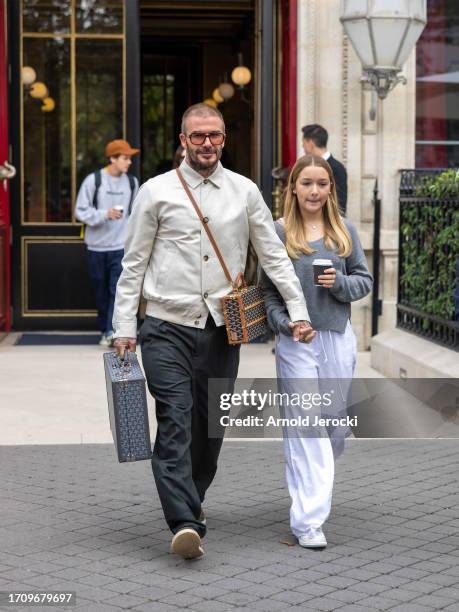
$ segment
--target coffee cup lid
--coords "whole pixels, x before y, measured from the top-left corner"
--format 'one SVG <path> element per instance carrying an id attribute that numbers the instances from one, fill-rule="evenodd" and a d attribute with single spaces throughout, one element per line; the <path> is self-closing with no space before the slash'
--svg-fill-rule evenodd
<path id="1" fill-rule="evenodd" d="M 329 259 L 314 259 L 313 261 L 313 265 L 322 265 L 320 266 L 328 265 L 332 266 L 332 261 Z"/>

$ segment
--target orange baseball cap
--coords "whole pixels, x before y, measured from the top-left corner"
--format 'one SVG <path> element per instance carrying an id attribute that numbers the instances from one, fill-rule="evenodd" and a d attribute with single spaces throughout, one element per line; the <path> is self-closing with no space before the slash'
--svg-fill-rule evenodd
<path id="1" fill-rule="evenodd" d="M 131 156 L 139 154 L 140 149 L 136 149 L 131 147 L 129 143 L 125 140 L 121 139 L 117 139 L 108 143 L 105 148 L 105 154 L 108 159 L 113 156 L 122 155 L 131 155 Z"/>

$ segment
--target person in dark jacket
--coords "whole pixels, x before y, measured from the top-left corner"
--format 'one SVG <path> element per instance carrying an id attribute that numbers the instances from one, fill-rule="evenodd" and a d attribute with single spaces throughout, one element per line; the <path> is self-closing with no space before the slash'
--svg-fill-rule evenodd
<path id="1" fill-rule="evenodd" d="M 335 180 L 339 207 L 342 213 L 346 215 L 347 199 L 347 173 L 346 169 L 342 163 L 333 157 L 327 148 L 328 138 L 328 132 L 324 127 L 318 124 L 309 124 L 302 127 L 303 139 L 303 147 L 305 154 L 309 154 L 321 157 L 326 160 L 332 169 Z"/>

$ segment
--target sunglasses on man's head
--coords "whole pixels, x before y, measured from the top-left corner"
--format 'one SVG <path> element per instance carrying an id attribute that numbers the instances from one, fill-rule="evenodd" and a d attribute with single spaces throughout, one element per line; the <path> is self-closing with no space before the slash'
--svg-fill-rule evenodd
<path id="1" fill-rule="evenodd" d="M 202 132 L 193 132 L 187 136 L 193 145 L 203 145 L 208 137 L 211 144 L 214 145 L 219 145 L 223 144 L 226 135 L 224 133 L 220 132 L 200 133 Z"/>

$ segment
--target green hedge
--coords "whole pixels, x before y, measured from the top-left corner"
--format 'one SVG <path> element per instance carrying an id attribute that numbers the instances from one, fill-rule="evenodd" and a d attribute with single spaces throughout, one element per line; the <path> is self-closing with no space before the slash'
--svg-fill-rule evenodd
<path id="1" fill-rule="evenodd" d="M 422 178 L 415 189 L 415 193 L 416 197 L 427 197 L 438 200 L 445 199 L 459 199 L 459 170 L 454 169 L 450 169 L 436 176 L 427 176 Z"/>
<path id="2" fill-rule="evenodd" d="M 436 316 L 447 321 L 455 320 L 454 291 L 456 280 L 456 260 L 459 255 L 459 186 L 458 173 L 454 169 L 435 177 L 426 177 L 416 189 L 416 194 L 419 199 L 401 202 L 401 224 L 400 229 L 402 236 L 400 286 L 401 292 L 400 303 L 415 308 L 424 314 Z"/>

